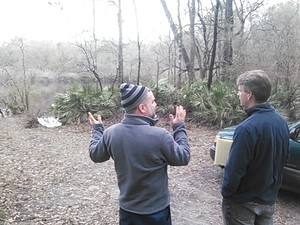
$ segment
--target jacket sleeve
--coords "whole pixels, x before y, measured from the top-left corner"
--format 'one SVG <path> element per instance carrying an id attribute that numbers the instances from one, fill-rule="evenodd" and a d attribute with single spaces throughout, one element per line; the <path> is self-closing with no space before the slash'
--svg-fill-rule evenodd
<path id="1" fill-rule="evenodd" d="M 102 162 L 106 161 L 110 159 L 110 156 L 107 151 L 106 146 L 103 139 L 104 128 L 103 124 L 94 124 L 93 127 L 92 131 L 92 135 L 89 146 L 89 154 L 92 161 L 97 162 Z"/>
<path id="2" fill-rule="evenodd" d="M 184 123 L 180 123 L 178 124 L 174 124 L 173 127 L 173 138 L 166 129 L 165 131 L 165 135 L 163 135 L 162 145 L 162 149 L 161 150 L 164 157 L 168 164 L 172 166 L 183 166 L 188 164 L 190 160 L 190 148 L 187 135 L 185 128 Z"/>

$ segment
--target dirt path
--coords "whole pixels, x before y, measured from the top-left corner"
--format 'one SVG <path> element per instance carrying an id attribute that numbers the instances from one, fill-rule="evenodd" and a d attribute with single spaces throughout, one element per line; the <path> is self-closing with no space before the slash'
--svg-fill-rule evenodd
<path id="1" fill-rule="evenodd" d="M 12 118 L 0 118 L 0 218 L 5 211 L 6 216 L 5 220 L 1 219 L 0 224 L 54 224 L 58 225 L 75 224 L 118 225 L 118 192 L 112 160 L 101 164 L 95 164 L 89 159 L 87 148 L 90 137 L 89 126 L 66 126 L 54 128 L 39 127 L 30 129 L 24 128 L 24 119 L 20 117 Z M 222 224 L 221 211 L 221 197 L 219 189 L 223 170 L 213 165 L 209 157 L 209 147 L 215 136 L 216 130 L 200 127 L 187 126 L 192 148 L 192 158 L 190 164 L 186 167 L 169 167 L 173 225 L 213 225 Z M 282 193 L 277 204 L 278 211 L 275 216 L 275 224 L 295 225 L 299 224 L 300 212 L 300 198 L 289 193 Z"/>

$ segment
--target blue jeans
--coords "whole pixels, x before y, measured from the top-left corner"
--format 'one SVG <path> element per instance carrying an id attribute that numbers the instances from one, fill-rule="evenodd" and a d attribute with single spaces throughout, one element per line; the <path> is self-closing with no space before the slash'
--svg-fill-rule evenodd
<path id="1" fill-rule="evenodd" d="M 223 198 L 222 206 L 223 220 L 223 224 L 226 225 L 273 225 L 273 216 L 275 209 L 275 204 L 266 205 L 252 202 L 238 203 L 236 203 L 227 199 Z"/>
<path id="2" fill-rule="evenodd" d="M 145 215 L 137 214 L 126 211 L 120 208 L 119 215 L 119 224 L 122 225 L 172 225 L 170 209 L 169 205 L 167 208 L 163 210 L 153 214 Z"/>

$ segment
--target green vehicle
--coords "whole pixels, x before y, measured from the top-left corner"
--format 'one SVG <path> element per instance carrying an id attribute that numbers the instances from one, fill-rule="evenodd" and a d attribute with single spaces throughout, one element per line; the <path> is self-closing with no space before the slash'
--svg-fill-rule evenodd
<path id="1" fill-rule="evenodd" d="M 284 167 L 282 189 L 293 192 L 300 195 L 300 119 L 299 121 L 289 124 L 290 136 L 290 156 L 288 162 Z M 217 142 L 222 144 L 226 141 L 232 142 L 233 136 L 236 126 L 231 126 L 219 131 L 212 146 L 210 148 L 210 156 L 212 160 L 214 160 L 215 164 L 219 166 L 224 167 L 225 163 L 221 163 L 216 160 L 216 155 L 223 154 L 223 157 L 227 158 L 228 156 L 229 148 L 227 144 L 225 148 L 218 147 L 220 148 L 216 148 Z M 222 152 L 216 152 L 217 150 Z M 222 140 L 223 142 L 218 141 Z"/>

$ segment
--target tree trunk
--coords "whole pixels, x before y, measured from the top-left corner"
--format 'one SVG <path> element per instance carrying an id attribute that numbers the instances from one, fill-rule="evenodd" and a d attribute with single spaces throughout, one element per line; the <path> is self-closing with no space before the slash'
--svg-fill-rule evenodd
<path id="1" fill-rule="evenodd" d="M 229 67 L 233 65 L 233 28 L 234 22 L 233 13 L 233 9 L 232 0 L 226 0 L 225 12 L 224 31 L 224 40 L 225 38 L 224 45 L 223 61 L 224 71 L 224 76 L 223 80 L 226 79 L 228 79 L 228 75 Z"/>
<path id="2" fill-rule="evenodd" d="M 23 82 L 23 91 L 21 91 L 22 95 L 19 97 L 21 97 L 21 101 L 23 105 L 25 111 L 28 112 L 29 110 L 29 79 L 28 81 L 27 76 L 25 62 L 25 53 L 24 44 L 22 39 L 19 39 L 19 44 L 18 46 L 21 52 L 22 56 L 21 55 L 22 60 L 22 64 Z"/>
<path id="3" fill-rule="evenodd" d="M 208 67 L 209 67 L 208 63 L 209 59 L 209 51 L 207 35 L 207 28 L 206 23 L 204 19 L 201 15 L 199 11 L 200 0 L 197 0 L 198 8 L 197 15 L 200 21 L 201 26 L 203 35 L 202 33 L 202 35 L 204 44 L 203 56 L 203 60 L 201 59 L 200 48 L 200 43 L 197 44 L 197 58 L 199 66 L 200 77 L 203 79 L 207 78 L 206 77 L 206 72 Z"/>
<path id="4" fill-rule="evenodd" d="M 141 84 L 140 83 L 140 78 L 141 74 L 140 76 L 141 66 L 141 45 L 139 37 L 139 26 L 138 21 L 137 10 L 135 2 L 135 0 L 133 0 L 133 2 L 135 10 L 136 27 L 137 31 L 137 39 L 138 55 L 138 63 L 137 80 L 137 85 Z"/>
<path id="5" fill-rule="evenodd" d="M 194 72 L 194 65 L 196 49 L 195 32 L 195 0 L 189 0 L 189 6 L 190 24 L 190 43 L 191 47 L 190 52 L 190 62 L 188 74 L 189 80 L 189 84 L 192 84 L 195 77 Z"/>
<path id="6" fill-rule="evenodd" d="M 210 89 L 212 84 L 212 80 L 213 74 L 214 66 L 216 55 L 217 44 L 218 30 L 218 16 L 219 12 L 220 2 L 219 0 L 216 0 L 216 4 L 214 20 L 214 26 L 213 39 L 212 54 L 210 63 L 209 67 L 208 84 L 207 84 L 209 91 Z"/>
<path id="7" fill-rule="evenodd" d="M 92 43 L 93 45 L 92 41 L 87 42 L 86 40 L 84 45 L 79 43 L 78 42 L 77 47 L 80 48 L 85 58 L 86 62 L 82 62 L 81 65 L 83 67 L 87 70 L 86 71 L 90 72 L 94 75 L 97 80 L 99 84 L 100 90 L 102 93 L 103 88 L 101 80 L 97 70 L 97 65 L 95 65 L 95 58 L 94 58 L 96 50 L 93 50 Z"/>
<path id="8" fill-rule="evenodd" d="M 183 38 L 182 25 L 181 21 L 180 6 L 180 0 L 177 0 L 177 13 L 179 32 L 178 38 L 179 44 L 179 54 L 178 58 L 179 60 L 178 65 L 179 63 L 178 72 L 178 77 L 176 86 L 177 88 L 181 88 L 182 80 L 182 75 L 185 69 L 187 71 L 189 71 L 189 64 L 186 64 L 186 68 L 184 69 L 182 67 L 182 63 L 183 53 L 181 47 L 182 49 L 183 43 Z"/>
<path id="9" fill-rule="evenodd" d="M 94 58 L 94 67 L 93 72 L 94 76 L 96 72 L 97 76 L 95 76 L 98 81 L 101 92 L 102 90 L 102 85 L 99 75 L 98 77 L 97 69 L 98 71 L 97 67 L 98 69 L 97 51 L 98 45 L 97 41 L 95 28 L 96 26 L 96 19 L 95 21 L 96 16 L 95 5 L 95 0 L 93 0 L 93 40 L 94 44 L 93 55 L 92 57 Z"/>
<path id="10" fill-rule="evenodd" d="M 165 0 L 160 0 L 165 13 L 168 20 L 177 45 L 178 45 L 180 54 L 182 55 L 182 58 L 185 64 L 186 71 L 189 71 L 190 61 L 190 60 L 185 47 L 183 43 L 182 37 L 180 33 L 180 31 L 178 31 L 177 27 L 173 20 L 169 10 L 166 4 Z"/>
<path id="11" fill-rule="evenodd" d="M 122 27 L 122 15 L 121 0 L 119 0 L 118 11 L 118 19 L 119 35 L 118 52 L 118 71 L 117 69 L 119 81 L 120 84 L 124 82 L 123 59 L 123 44 Z"/>

